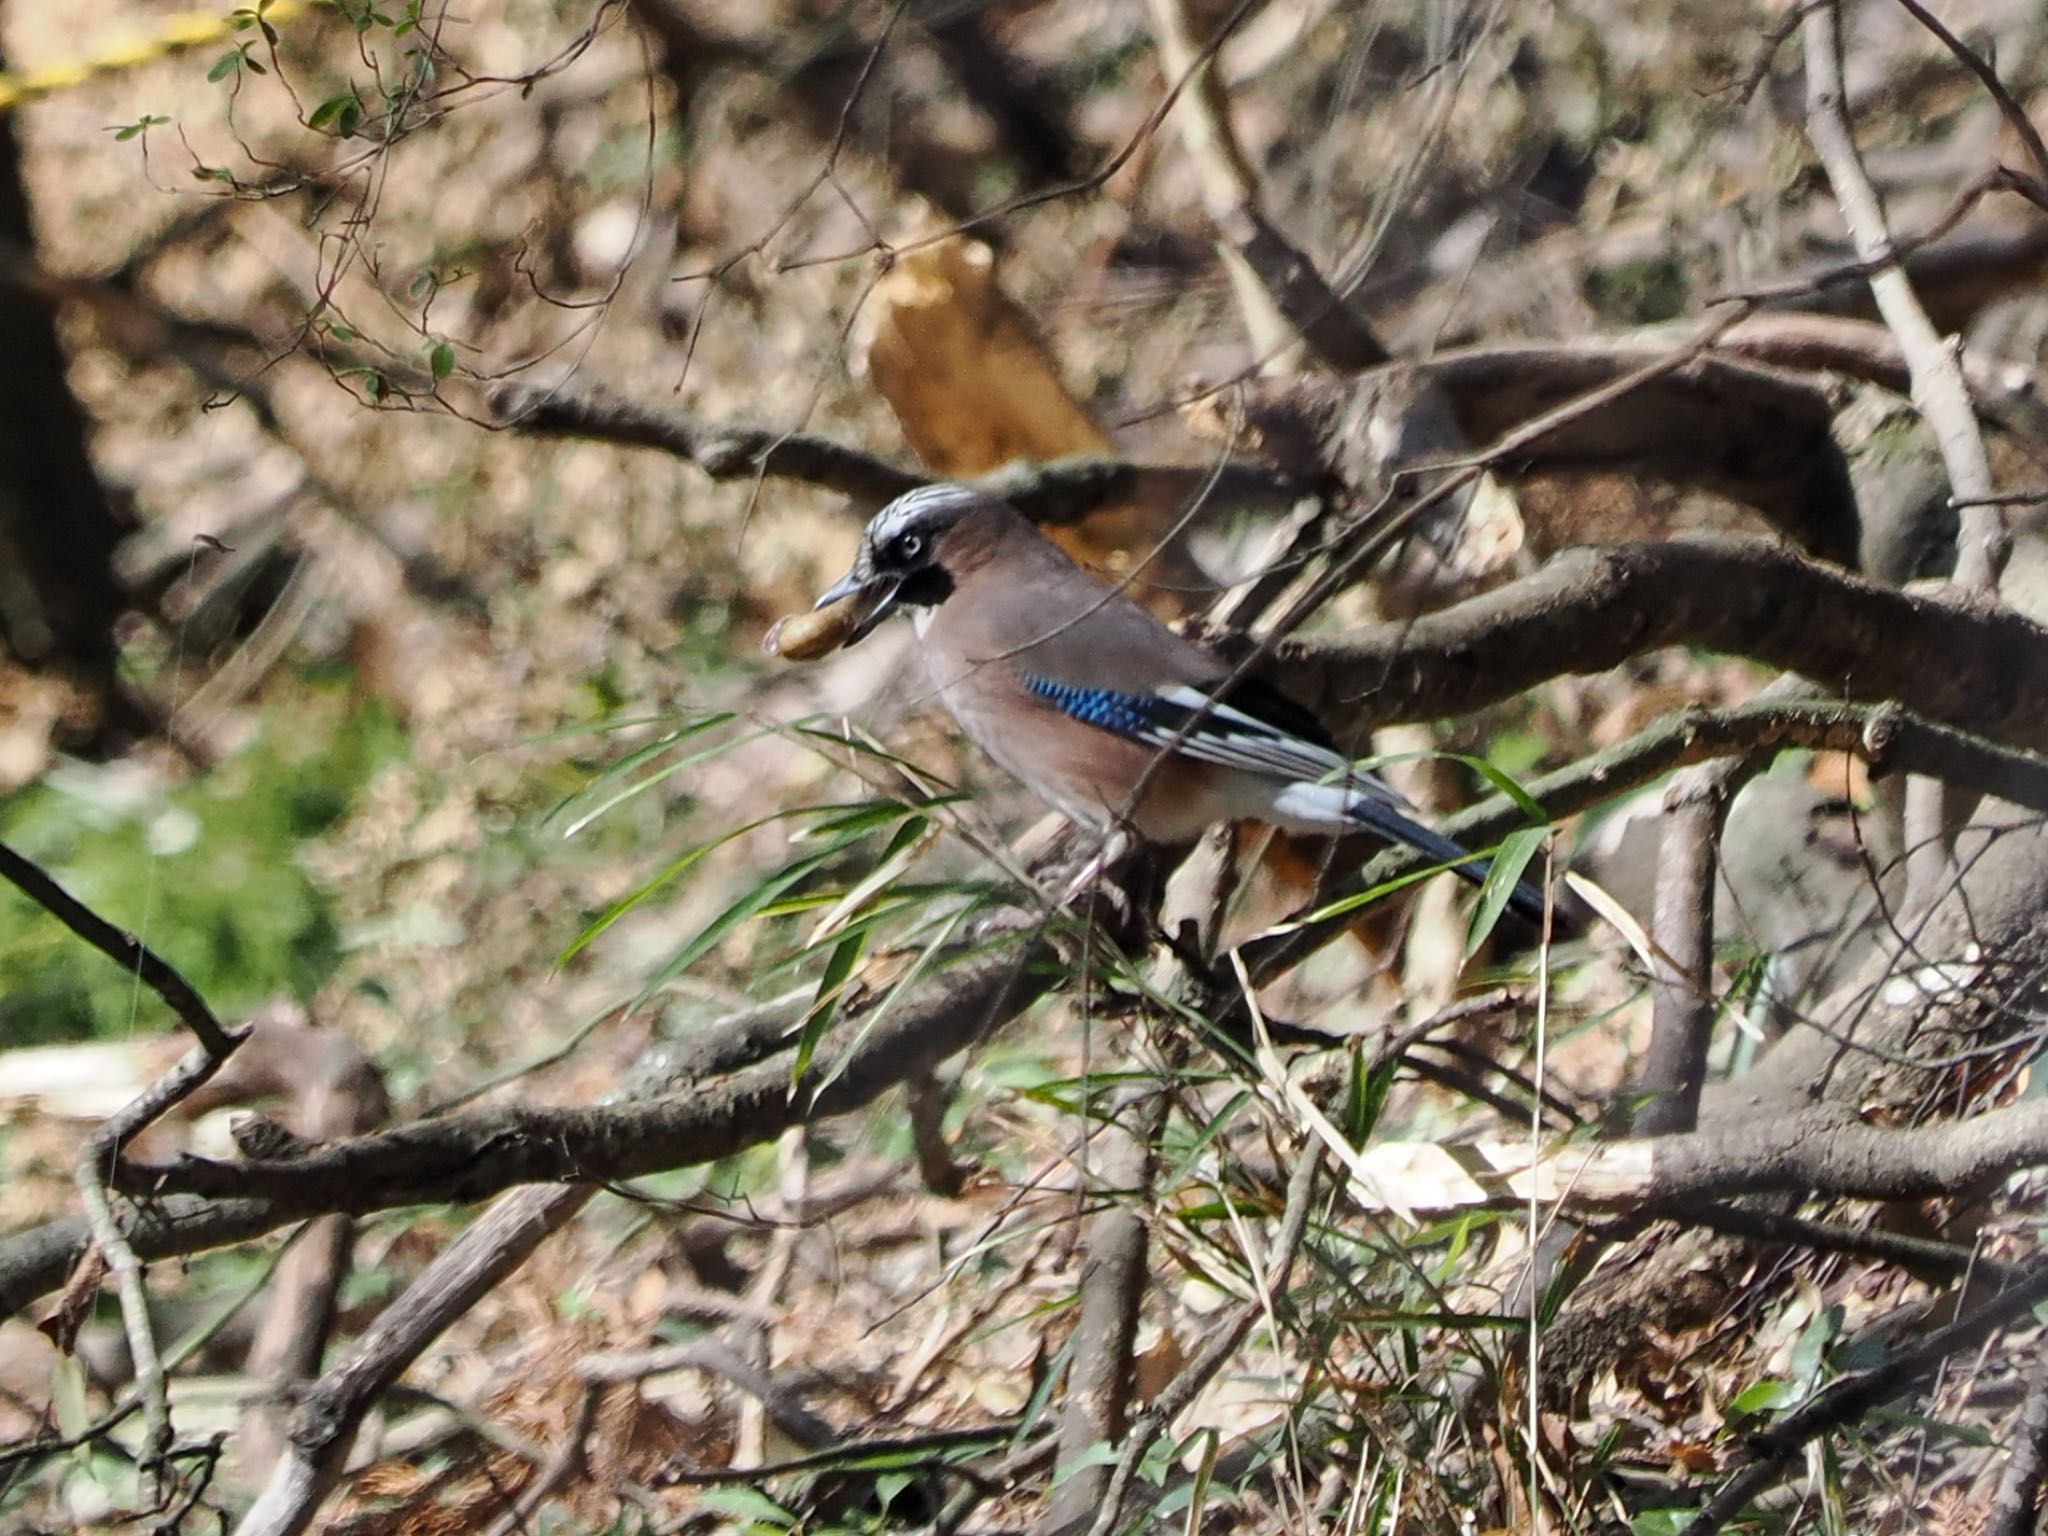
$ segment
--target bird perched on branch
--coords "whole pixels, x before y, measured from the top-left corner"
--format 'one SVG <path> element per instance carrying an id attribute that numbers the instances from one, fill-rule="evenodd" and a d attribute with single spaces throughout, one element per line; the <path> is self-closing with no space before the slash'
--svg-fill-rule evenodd
<path id="1" fill-rule="evenodd" d="M 895 610 L 909 612 L 932 683 L 964 732 L 995 762 L 1077 823 L 1109 835 L 1124 830 L 1153 845 L 1185 844 L 1217 821 L 1253 820 L 1293 831 L 1327 834 L 1366 832 L 1409 846 L 1478 884 L 1488 866 L 1458 844 L 1409 818 L 1397 793 L 1343 756 L 1313 714 L 1251 677 L 1236 680 L 1227 662 L 1160 623 L 1127 595 L 1088 574 L 1009 505 L 967 487 L 941 483 L 916 489 L 893 500 L 870 520 L 851 571 L 818 599 L 815 610 L 849 599 L 858 605 L 847 644 L 863 638 Z M 1508 905 L 1534 923 L 1543 921 L 1544 895 L 1522 882 Z"/>

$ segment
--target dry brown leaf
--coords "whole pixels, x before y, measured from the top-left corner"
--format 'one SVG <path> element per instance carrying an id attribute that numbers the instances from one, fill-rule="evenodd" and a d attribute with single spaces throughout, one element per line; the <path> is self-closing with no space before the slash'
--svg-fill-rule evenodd
<path id="1" fill-rule="evenodd" d="M 98 1243 L 88 1247 L 74 1266 L 61 1294 L 37 1320 L 35 1326 L 65 1355 L 73 1353 L 79 1331 L 88 1319 L 108 1269 L 108 1263 Z"/>
<path id="2" fill-rule="evenodd" d="M 1040 459 L 1111 451 L 1111 442 L 1068 393 L 1036 328 L 1002 291 L 996 279 L 994 252 L 982 241 L 956 236 L 904 253 L 878 285 L 869 305 L 874 321 L 864 349 L 868 376 L 893 409 L 913 450 L 934 472 L 970 478 L 1016 459 Z"/>

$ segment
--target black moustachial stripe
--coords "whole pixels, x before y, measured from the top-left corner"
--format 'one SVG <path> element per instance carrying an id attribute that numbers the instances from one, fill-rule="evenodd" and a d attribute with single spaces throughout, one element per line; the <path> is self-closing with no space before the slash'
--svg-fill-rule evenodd
<path id="1" fill-rule="evenodd" d="M 936 607 L 952 595 L 955 585 L 950 575 L 939 565 L 927 565 L 913 572 L 903 580 L 897 592 L 897 603 L 915 606 Z"/>

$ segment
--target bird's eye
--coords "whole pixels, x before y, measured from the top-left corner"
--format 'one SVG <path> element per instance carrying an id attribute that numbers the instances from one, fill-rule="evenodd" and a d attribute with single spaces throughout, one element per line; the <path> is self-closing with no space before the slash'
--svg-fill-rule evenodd
<path id="1" fill-rule="evenodd" d="M 898 563 L 909 563 L 921 557 L 924 549 L 923 535 L 913 532 L 901 535 L 892 542 L 891 554 Z"/>

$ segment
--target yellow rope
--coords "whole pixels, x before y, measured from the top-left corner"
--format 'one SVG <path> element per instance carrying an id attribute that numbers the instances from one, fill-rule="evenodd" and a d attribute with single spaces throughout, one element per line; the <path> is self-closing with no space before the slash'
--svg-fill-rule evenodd
<path id="1" fill-rule="evenodd" d="M 240 34 L 261 37 L 254 29 L 236 26 L 237 13 L 186 12 L 167 18 L 153 35 L 117 39 L 89 57 L 50 64 L 19 72 L 0 72 L 0 115 L 33 100 L 70 89 L 99 77 L 121 73 L 185 51 L 236 40 Z M 303 13 L 320 0 L 275 0 L 262 12 L 264 20 L 276 26 Z M 245 16 L 254 9 L 253 4 L 238 13 Z"/>

